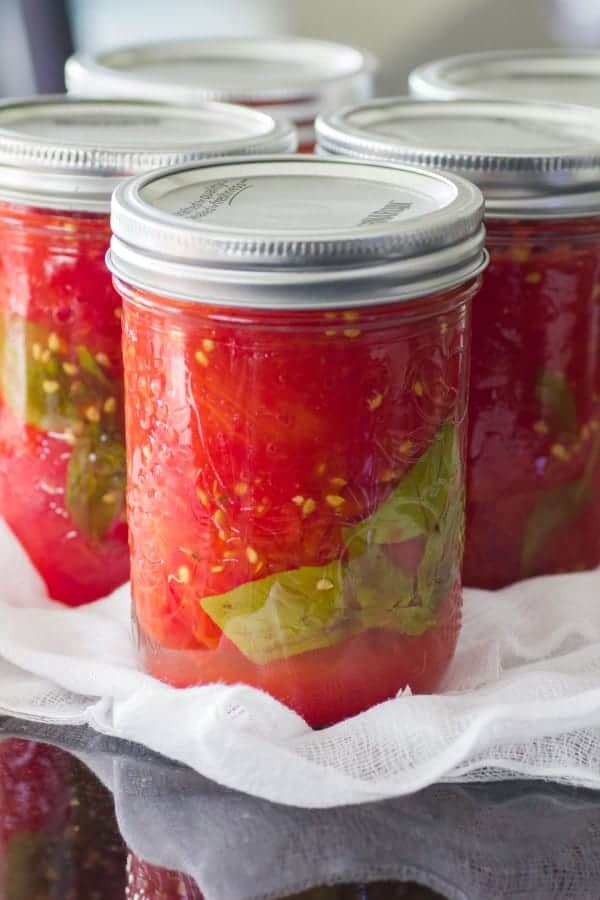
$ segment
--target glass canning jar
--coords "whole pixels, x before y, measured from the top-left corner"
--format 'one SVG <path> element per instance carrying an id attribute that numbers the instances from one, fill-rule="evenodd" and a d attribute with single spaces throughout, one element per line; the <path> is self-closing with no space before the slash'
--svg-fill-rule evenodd
<path id="1" fill-rule="evenodd" d="M 176 685 L 243 682 L 266 690 L 318 726 L 337 721 L 390 697 L 408 685 L 414 692 L 435 690 L 452 656 L 460 624 L 466 406 L 470 308 L 484 264 L 481 195 L 460 179 L 414 169 L 319 160 L 315 157 L 276 157 L 164 171 L 123 185 L 113 198 L 110 264 L 124 302 L 124 352 L 134 613 L 141 659 L 147 670 Z"/>
<path id="2" fill-rule="evenodd" d="M 76 101 L 55 97 L 0 104 L 0 514 L 16 534 L 47 583 L 51 596 L 73 606 L 103 596 L 128 579 L 129 561 L 124 502 L 125 464 L 121 346 L 121 304 L 104 261 L 110 237 L 109 208 L 111 191 L 124 175 L 143 172 L 153 167 L 231 152 L 293 149 L 295 138 L 291 127 L 256 111 L 216 104 L 190 110 L 142 102 Z"/>
<path id="3" fill-rule="evenodd" d="M 251 106 L 284 116 L 295 124 L 299 133 L 299 150 L 307 153 L 314 148 L 314 120 L 319 111 L 364 101 L 373 95 L 377 63 L 370 54 L 362 50 L 332 42 L 286 36 L 269 37 L 217 38 L 166 41 L 106 50 L 96 54 L 78 53 L 66 62 L 65 77 L 69 93 L 81 96 L 104 96 L 137 97 L 192 105 L 209 100 L 223 100 Z"/>
<path id="4" fill-rule="evenodd" d="M 467 521 L 464 580 L 467 585 L 496 589 L 525 577 L 595 568 L 600 562 L 600 114 L 596 110 L 565 106 L 484 100 L 419 103 L 399 98 L 345 110 L 321 122 L 318 127 L 323 152 L 401 161 L 409 160 L 466 175 L 481 187 L 486 200 L 486 228 L 490 262 L 473 315 L 472 371 L 470 392 Z"/>
<path id="5" fill-rule="evenodd" d="M 410 73 L 409 80 L 410 93 L 416 98 L 430 100 L 499 99 L 518 101 L 561 102 L 600 107 L 600 51 L 547 48 L 491 51 L 466 54 L 433 61 L 419 66 Z"/>

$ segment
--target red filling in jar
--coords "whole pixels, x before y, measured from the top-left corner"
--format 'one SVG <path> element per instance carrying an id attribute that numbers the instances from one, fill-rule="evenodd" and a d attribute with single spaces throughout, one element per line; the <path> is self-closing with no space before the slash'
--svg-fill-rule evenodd
<path id="1" fill-rule="evenodd" d="M 443 200 L 434 177 L 410 170 L 275 158 L 266 163 L 231 164 L 170 174 L 127 187 L 138 199 L 130 209 L 125 189 L 114 201 L 111 264 L 124 304 L 124 354 L 134 617 L 141 662 L 148 671 L 176 685 L 242 682 L 267 691 L 317 727 L 340 721 L 404 690 L 427 692 L 437 688 L 453 654 L 460 624 L 465 472 L 466 409 L 470 308 L 482 262 L 478 193 L 466 183 L 443 185 Z M 437 291 L 402 282 L 402 257 L 384 303 L 375 303 L 381 266 L 371 260 L 385 246 L 385 267 L 410 244 L 412 216 L 425 226 L 439 204 L 446 213 L 462 190 L 473 245 L 458 274 L 444 276 Z M 173 272 L 172 287 L 159 290 L 130 283 L 134 270 L 142 277 L 143 254 L 128 268 L 125 239 L 155 242 L 167 222 L 188 260 L 214 242 L 214 260 L 227 243 L 231 255 L 255 259 L 257 271 L 201 267 L 195 287 L 189 265 Z M 350 280 L 345 286 L 349 305 L 341 304 L 345 283 L 329 286 L 330 269 L 322 270 L 322 234 L 328 234 L 330 255 L 341 230 L 340 254 L 347 252 L 349 237 L 340 223 L 347 215 L 355 222 L 350 279 L 369 277 L 367 302 Z M 357 193 L 357 210 L 336 209 L 334 199 L 347 191 Z M 419 215 L 417 190 L 432 192 L 430 212 Z M 265 230 L 281 218 L 281 236 L 271 244 Z M 324 200 L 295 205 L 310 189 Z M 257 218 L 250 248 L 243 223 Z M 133 217 L 142 206 L 148 225 L 139 230 Z M 310 240 L 300 237 L 314 219 L 319 224 Z M 258 287 L 250 300 L 245 293 L 253 276 Z M 169 264 L 166 258 L 160 284 L 167 285 Z M 337 262 L 337 278 L 348 277 L 343 263 Z M 361 252 L 369 264 L 357 269 Z"/>
<path id="2" fill-rule="evenodd" d="M 584 218 L 576 220 L 540 222 L 488 220 L 487 239 L 491 260 L 484 279 L 480 300 L 474 307 L 468 481 L 468 537 L 465 556 L 465 582 L 491 588 L 534 575 L 591 569 L 600 563 L 600 218 Z"/>
<path id="3" fill-rule="evenodd" d="M 356 310 L 287 314 L 232 314 L 225 309 L 175 304 L 121 287 L 125 300 L 125 353 L 130 474 L 129 513 L 132 532 L 132 577 L 138 638 L 145 667 L 179 686 L 213 681 L 244 682 L 266 690 L 318 725 L 348 717 L 410 685 L 414 691 L 432 691 L 447 667 L 456 643 L 460 614 L 459 568 L 462 543 L 463 465 L 467 305 L 475 287 L 417 301 L 418 309 L 391 306 L 360 313 Z"/>
<path id="4" fill-rule="evenodd" d="M 491 257 L 481 291 L 473 307 L 467 479 L 467 517 L 464 582 L 471 586 L 495 590 L 528 577 L 591 569 L 600 565 L 600 139 L 600 114 L 577 107 L 481 99 L 422 103 L 393 97 L 331 114 L 318 121 L 320 152 L 416 162 L 469 176 L 486 196 L 486 243 Z"/>
<path id="5" fill-rule="evenodd" d="M 120 304 L 104 262 L 109 235 L 107 216 L 34 209 L 0 203 L 0 365 L 2 388 L 0 412 L 0 510 L 43 577 L 52 596 L 83 603 L 110 592 L 128 579 L 129 563 L 124 497 L 125 469 Z"/>
<path id="6" fill-rule="evenodd" d="M 9 103 L 0 108 L 0 514 L 23 545 L 45 582 L 51 597 L 73 607 L 102 597 L 129 580 L 129 555 L 124 494 L 126 473 L 121 342 L 121 302 L 104 262 L 110 238 L 108 209 L 111 191 L 126 173 L 143 172 L 157 165 L 238 151 L 291 150 L 296 144 L 293 130 L 258 112 L 214 103 L 191 110 L 150 103 L 45 99 Z"/>

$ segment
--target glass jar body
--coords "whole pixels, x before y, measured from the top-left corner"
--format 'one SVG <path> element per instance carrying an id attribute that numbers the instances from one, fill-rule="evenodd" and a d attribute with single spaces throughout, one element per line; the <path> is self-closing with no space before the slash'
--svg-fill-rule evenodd
<path id="1" fill-rule="evenodd" d="M 294 312 L 229 309 L 159 297 L 117 282 L 124 299 L 124 357 L 134 615 L 142 664 L 153 674 L 176 685 L 243 682 L 266 690 L 318 727 L 338 721 L 389 698 L 408 685 L 415 692 L 435 689 L 453 655 L 460 624 L 466 410 L 470 302 L 479 282 L 469 284 L 432 297 L 375 308 Z"/>
<path id="2" fill-rule="evenodd" d="M 125 463 L 123 416 L 120 299 L 114 289 L 104 259 L 110 236 L 108 216 L 36 209 L 6 204 L 0 204 L 0 513 L 21 542 L 45 580 L 51 597 L 73 606 L 104 596 L 128 579 L 129 570 L 124 501 Z"/>
<path id="3" fill-rule="evenodd" d="M 472 378 L 470 388 L 467 525 L 464 578 L 465 584 L 494 590 L 525 577 L 593 568 L 600 563 L 600 222 L 599 218 L 550 222 L 489 220 L 486 225 L 491 259 L 473 314 Z"/>

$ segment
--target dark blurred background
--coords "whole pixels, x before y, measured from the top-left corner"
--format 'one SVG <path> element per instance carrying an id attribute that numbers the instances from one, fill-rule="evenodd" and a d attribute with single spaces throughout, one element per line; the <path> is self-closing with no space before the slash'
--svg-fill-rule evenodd
<path id="1" fill-rule="evenodd" d="M 149 39 L 198 36 L 289 33 L 333 39 L 366 47 L 382 58 L 379 94 L 405 93 L 407 73 L 417 64 L 438 57 L 469 51 L 529 47 L 600 47 L 600 0 L 370 0 L 361 3 L 354 0 L 0 0 L 0 96 L 16 96 L 63 90 L 62 68 L 72 48 L 95 50 Z"/>

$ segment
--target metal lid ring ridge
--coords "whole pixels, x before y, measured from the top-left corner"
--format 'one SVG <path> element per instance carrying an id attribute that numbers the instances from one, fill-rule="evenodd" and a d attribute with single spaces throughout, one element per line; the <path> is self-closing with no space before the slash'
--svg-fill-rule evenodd
<path id="1" fill-rule="evenodd" d="M 296 145 L 295 131 L 288 123 L 256 110 L 215 103 L 189 108 L 151 101 L 73 99 L 58 94 L 0 102 L 0 200 L 48 208 L 108 213 L 113 188 L 127 176 L 162 167 L 231 154 L 292 151 Z"/>
<path id="2" fill-rule="evenodd" d="M 403 96 L 374 101 L 320 116 L 317 121 L 318 148 L 321 155 L 344 156 L 355 159 L 420 165 L 432 167 L 471 179 L 486 195 L 486 216 L 535 218 L 590 215 L 590 210 L 600 213 L 597 196 L 600 189 L 600 111 L 567 105 L 497 100 L 417 101 Z"/>
<path id="3" fill-rule="evenodd" d="M 197 301 L 274 308 L 319 308 L 323 303 L 364 305 L 416 294 L 426 282 L 431 292 L 469 277 L 481 266 L 483 257 L 482 198 L 478 189 L 460 179 L 415 168 L 304 157 L 233 159 L 168 170 L 141 177 L 120 186 L 113 197 L 110 265 L 117 276 L 146 288 Z"/>

